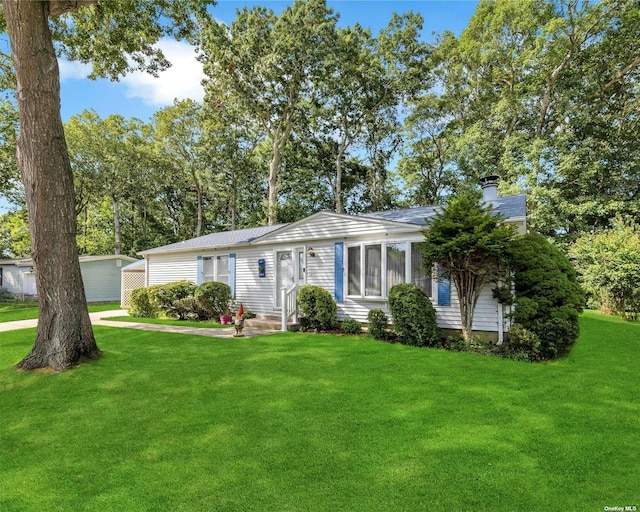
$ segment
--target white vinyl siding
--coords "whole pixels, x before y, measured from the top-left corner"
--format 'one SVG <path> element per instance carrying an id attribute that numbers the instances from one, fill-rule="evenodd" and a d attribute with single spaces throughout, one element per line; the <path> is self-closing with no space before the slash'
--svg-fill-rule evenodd
<path id="1" fill-rule="evenodd" d="M 150 286 L 184 280 L 197 283 L 197 253 L 168 253 L 155 255 L 149 255 L 147 264 L 148 274 L 148 286 Z"/>
<path id="2" fill-rule="evenodd" d="M 280 243 L 292 243 L 296 241 L 300 243 L 308 243 L 315 248 L 319 240 L 339 240 L 348 237 L 378 237 L 381 232 L 393 231 L 398 232 L 410 232 L 414 231 L 411 227 L 402 224 L 376 219 L 324 212 L 312 216 L 262 237 L 255 245 L 272 245 Z"/>

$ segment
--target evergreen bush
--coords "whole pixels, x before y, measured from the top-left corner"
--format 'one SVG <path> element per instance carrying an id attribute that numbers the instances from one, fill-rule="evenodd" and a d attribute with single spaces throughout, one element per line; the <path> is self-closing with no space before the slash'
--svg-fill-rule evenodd
<path id="1" fill-rule="evenodd" d="M 359 334 L 362 330 L 361 324 L 356 319 L 347 318 L 341 323 L 341 328 L 344 333 L 354 335 Z"/>
<path id="2" fill-rule="evenodd" d="M 388 318 L 386 313 L 380 309 L 373 309 L 369 311 L 367 318 L 368 322 L 368 333 L 371 338 L 378 340 L 389 340 L 389 332 L 387 331 L 388 325 Z"/>
<path id="3" fill-rule="evenodd" d="M 393 285 L 389 292 L 388 302 L 393 321 L 393 328 L 398 335 L 400 343 L 416 346 L 435 346 L 439 341 L 439 330 L 436 323 L 436 313 L 430 299 L 418 286 L 408 283 Z"/>
<path id="4" fill-rule="evenodd" d="M 513 303 L 515 307 L 512 316 L 515 322 L 538 337 L 540 344 L 540 359 L 550 359 L 565 354 L 578 337 L 578 318 L 583 309 L 585 299 L 584 294 L 578 283 L 576 272 L 566 256 L 541 235 L 529 234 L 517 238 L 510 246 L 509 255 L 513 272 L 513 285 L 516 295 L 510 299 L 500 298 L 502 302 Z"/>
<path id="5" fill-rule="evenodd" d="M 196 289 L 196 285 L 188 281 L 183 280 L 165 284 L 153 286 L 148 289 L 149 299 L 150 304 L 166 316 L 170 318 L 180 318 L 180 313 L 176 306 L 176 302 L 184 298 L 192 297 Z"/>
<path id="6" fill-rule="evenodd" d="M 233 301 L 231 289 L 227 284 L 218 282 L 206 282 L 197 287 L 194 293 L 194 298 L 197 305 L 203 312 L 204 317 L 218 319 L 224 314 L 229 312 Z"/>
<path id="7" fill-rule="evenodd" d="M 338 324 L 337 313 L 337 305 L 330 292 L 318 286 L 310 285 L 306 285 L 301 287 L 298 293 L 297 300 L 298 315 L 300 316 L 302 328 L 311 329 L 326 330 L 334 328 Z"/>
<path id="8" fill-rule="evenodd" d="M 150 303 L 149 290 L 150 289 L 143 287 L 133 289 L 130 298 L 130 306 L 128 312 L 130 316 L 142 318 L 156 318 L 158 315 L 158 310 Z"/>

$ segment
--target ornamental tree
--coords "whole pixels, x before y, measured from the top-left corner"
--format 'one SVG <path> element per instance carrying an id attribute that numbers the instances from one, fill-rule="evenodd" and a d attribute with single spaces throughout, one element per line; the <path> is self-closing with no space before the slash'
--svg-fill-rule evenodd
<path id="1" fill-rule="evenodd" d="M 507 248 L 517 235 L 515 226 L 504 224 L 504 218 L 493 211 L 491 206 L 484 206 L 478 192 L 468 191 L 452 199 L 428 224 L 428 229 L 424 231 L 423 261 L 427 270 L 436 265 L 442 269 L 438 276 L 447 276 L 455 287 L 459 303 L 463 337 L 466 342 L 471 340 L 474 311 L 483 288 L 490 283 L 506 278 L 508 270 Z"/>

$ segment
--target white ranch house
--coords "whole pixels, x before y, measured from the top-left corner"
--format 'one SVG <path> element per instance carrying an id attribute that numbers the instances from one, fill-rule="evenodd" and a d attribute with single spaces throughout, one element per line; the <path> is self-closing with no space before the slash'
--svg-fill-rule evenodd
<path id="1" fill-rule="evenodd" d="M 429 206 L 359 215 L 349 215 L 323 211 L 293 223 L 216 233 L 140 252 L 145 259 L 145 285 L 149 286 L 183 280 L 199 284 L 208 281 L 219 281 L 229 284 L 234 298 L 256 314 L 271 315 L 282 312 L 283 299 L 287 310 L 288 296 L 295 297 L 296 288 L 305 284 L 316 285 L 328 290 L 337 302 L 339 317 L 366 322 L 368 312 L 376 307 L 387 311 L 386 299 L 389 290 L 395 283 L 406 282 L 415 283 L 427 293 L 435 307 L 439 327 L 445 329 L 461 329 L 456 293 L 451 293 L 449 282 L 438 282 L 424 272 L 418 244 L 424 239 L 425 220 L 435 215 L 437 207 Z M 494 300 L 488 286 L 477 304 L 473 330 L 487 332 L 498 341 L 508 328 L 503 307 Z M 526 204 L 524 195 L 497 197 L 497 184 L 489 181 L 484 188 L 485 201 L 489 203 L 522 233 L 526 233 Z"/>

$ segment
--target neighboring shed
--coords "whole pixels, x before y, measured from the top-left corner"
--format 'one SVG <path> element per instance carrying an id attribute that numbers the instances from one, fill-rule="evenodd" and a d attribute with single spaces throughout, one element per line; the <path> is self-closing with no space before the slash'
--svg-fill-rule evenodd
<path id="1" fill-rule="evenodd" d="M 80 256 L 79 260 L 87 302 L 120 301 L 121 295 L 120 285 L 121 281 L 120 271 L 122 266 L 138 260 L 129 256 L 117 255 L 106 255 L 102 256 Z M 33 264 L 31 259 L 24 259 L 20 260 L 0 260 L 0 272 L 2 276 L 2 287 L 22 298 L 36 298 L 37 294 Z"/>
<path id="2" fill-rule="evenodd" d="M 131 292 L 136 288 L 145 287 L 146 283 L 146 261 L 144 260 L 138 260 L 126 266 L 121 268 L 121 308 L 129 308 L 130 304 Z"/>

